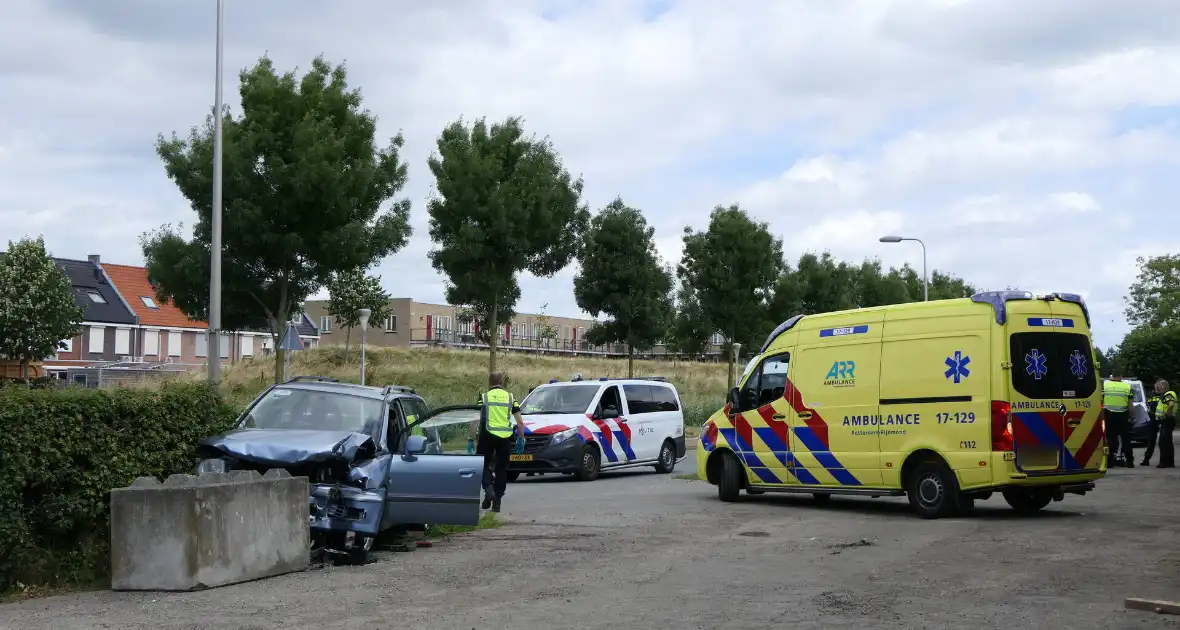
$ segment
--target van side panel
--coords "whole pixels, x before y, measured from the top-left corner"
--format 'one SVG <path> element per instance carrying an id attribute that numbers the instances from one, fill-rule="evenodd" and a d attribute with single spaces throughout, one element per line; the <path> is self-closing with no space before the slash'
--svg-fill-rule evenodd
<path id="1" fill-rule="evenodd" d="M 878 413 L 880 356 L 883 313 L 860 313 L 855 321 L 840 321 L 835 318 L 820 320 L 823 326 L 800 330 L 800 342 L 792 368 L 793 382 L 809 411 L 794 411 L 790 419 L 794 440 L 792 445 L 795 465 L 810 471 L 824 485 L 877 487 L 881 486 L 881 469 L 876 418 Z M 825 425 L 822 431 L 817 429 L 817 417 L 821 414 Z"/>
<path id="2" fill-rule="evenodd" d="M 942 457 L 958 477 L 961 488 L 987 486 L 993 478 L 990 469 L 990 398 L 993 318 L 990 309 L 973 304 L 935 313 L 910 310 L 891 311 L 886 317 L 881 357 L 880 412 L 880 444 L 884 481 L 887 487 L 900 488 L 905 483 L 900 474 L 907 457 L 918 450 L 930 450 Z"/>

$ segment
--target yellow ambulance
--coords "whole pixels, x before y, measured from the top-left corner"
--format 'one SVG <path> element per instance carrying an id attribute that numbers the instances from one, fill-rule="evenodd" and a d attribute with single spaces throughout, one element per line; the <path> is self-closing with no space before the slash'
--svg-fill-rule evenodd
<path id="1" fill-rule="evenodd" d="M 1102 417 L 1102 392 L 1090 338 L 1088 309 L 1080 295 L 1060 293 L 1038 297 L 1023 291 L 992 291 L 968 298 L 895 305 L 797 317 L 784 321 L 771 334 L 727 398 L 727 404 L 703 425 L 697 452 L 699 477 L 717 486 L 721 501 L 735 501 L 743 490 L 751 495 L 770 492 L 807 493 L 824 502 L 832 495 L 907 496 L 913 509 L 925 519 L 962 513 L 998 491 L 1015 510 L 1032 513 L 1069 494 L 1085 495 L 1105 473 L 1107 452 Z"/>

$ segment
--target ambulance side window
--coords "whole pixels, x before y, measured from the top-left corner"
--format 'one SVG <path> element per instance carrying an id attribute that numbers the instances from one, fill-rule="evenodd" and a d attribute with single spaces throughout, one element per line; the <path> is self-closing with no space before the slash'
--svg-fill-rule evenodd
<path id="1" fill-rule="evenodd" d="M 784 393 L 790 357 L 788 352 L 766 358 L 750 375 L 739 392 L 737 411 L 747 411 L 761 407 L 783 397 Z"/>

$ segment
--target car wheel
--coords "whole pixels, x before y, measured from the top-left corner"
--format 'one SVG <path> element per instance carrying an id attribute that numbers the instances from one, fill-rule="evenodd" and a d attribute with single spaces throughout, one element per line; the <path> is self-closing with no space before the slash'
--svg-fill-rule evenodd
<path id="1" fill-rule="evenodd" d="M 578 469 L 575 473 L 575 477 L 580 481 L 592 481 L 598 477 L 600 470 L 600 456 L 597 448 L 588 444 L 582 450 Z"/>
<path id="2" fill-rule="evenodd" d="M 520 472 L 516 471 L 517 472 L 511 471 L 507 473 L 507 482 L 513 482 L 517 481 L 520 476 Z"/>
<path id="3" fill-rule="evenodd" d="M 676 449 L 674 443 L 670 440 L 666 440 L 663 444 L 659 453 L 655 468 L 658 473 L 672 473 L 676 464 Z"/>
<path id="4" fill-rule="evenodd" d="M 743 484 L 742 479 L 744 472 L 741 463 L 732 455 L 728 453 L 722 453 L 721 467 L 718 486 L 718 495 L 720 500 L 724 502 L 735 502 L 738 498 Z"/>
<path id="5" fill-rule="evenodd" d="M 910 474 L 907 483 L 907 493 L 911 507 L 921 518 L 930 519 L 951 516 L 960 508 L 959 490 L 956 476 L 943 462 L 927 460 L 919 463 Z"/>
<path id="6" fill-rule="evenodd" d="M 1018 513 L 1029 514 L 1034 513 L 1048 506 L 1052 501 L 1053 497 L 1051 492 L 1044 490 L 1039 490 L 1018 488 L 1003 490 L 1003 496 L 1006 502 Z"/>

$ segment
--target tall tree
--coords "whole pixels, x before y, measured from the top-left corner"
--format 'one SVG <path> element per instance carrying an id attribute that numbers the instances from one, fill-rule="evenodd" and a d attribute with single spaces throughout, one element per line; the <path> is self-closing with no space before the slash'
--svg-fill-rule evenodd
<path id="1" fill-rule="evenodd" d="M 361 106 L 361 91 L 349 88 L 345 68 L 316 57 L 306 75 L 277 74 L 271 61 L 264 56 L 255 66 L 240 73 L 241 117 L 234 118 L 227 109 L 223 116 L 224 205 L 222 267 L 222 327 L 226 330 L 269 329 L 277 342 L 293 309 L 340 271 L 366 267 L 402 248 L 410 235 L 408 199 L 400 199 L 382 209 L 405 185 L 408 169 L 398 156 L 404 141 L 399 133 L 383 149 L 376 144 L 376 118 Z M 142 245 L 150 278 L 156 284 L 159 298 L 174 303 L 191 318 L 204 319 L 208 317 L 213 120 L 210 116 L 203 128 L 193 128 L 187 139 L 160 136 L 156 147 L 168 173 L 198 216 L 191 240 L 169 226 L 143 236 Z M 284 352 L 276 351 L 276 365 L 282 366 Z"/>
<path id="2" fill-rule="evenodd" d="M 428 254 L 435 269 L 447 274 L 446 299 L 484 316 L 489 336 L 489 372 L 495 372 L 499 337 L 498 329 L 503 311 L 514 308 L 520 293 L 517 276 L 524 270 L 541 277 L 550 277 L 568 265 L 575 256 L 590 215 L 581 200 L 583 181 L 571 178 L 549 140 L 526 137 L 519 117 L 489 126 L 482 117 L 469 126 L 460 119 L 444 128 L 437 141 L 437 154 L 431 156 L 428 163 L 436 181 L 437 195 L 428 202 L 430 235 L 436 247 Z"/>
<path id="3" fill-rule="evenodd" d="M 1180 323 L 1180 255 L 1162 255 L 1145 259 L 1141 257 L 1137 258 L 1139 269 L 1136 281 L 1132 284 L 1126 297 L 1127 307 L 1125 313 L 1129 323 L 1136 326 L 1158 327 Z"/>
<path id="4" fill-rule="evenodd" d="M 672 351 L 694 358 L 700 357 L 706 350 L 710 338 L 716 330 L 707 317 L 694 293 L 683 285 L 678 292 L 675 310 L 671 320 L 666 340 Z"/>
<path id="5" fill-rule="evenodd" d="M 351 330 L 360 324 L 360 309 L 370 309 L 370 322 L 380 323 L 389 317 L 391 296 L 382 288 L 380 276 L 368 276 L 362 268 L 336 272 L 327 284 L 329 295 L 327 310 L 330 316 L 346 329 L 346 344 L 345 357 L 347 358 L 350 347 Z"/>
<path id="6" fill-rule="evenodd" d="M 21 377 L 28 379 L 30 363 L 50 357 L 60 349 L 62 340 L 70 339 L 80 331 L 84 310 L 78 303 L 71 281 L 65 273 L 47 253 L 43 238 L 26 238 L 14 243 L 9 241 L 7 252 L 0 256 L 0 357 L 19 361 Z"/>
<path id="7" fill-rule="evenodd" d="M 641 212 L 627 205 L 618 197 L 599 212 L 591 221 L 578 257 L 580 269 L 574 280 L 574 294 L 577 305 L 596 319 L 602 313 L 608 318 L 587 333 L 598 343 L 623 342 L 627 344 L 628 361 L 627 376 L 634 377 L 634 351 L 649 348 L 665 335 L 671 310 L 672 277 L 662 265 L 654 243 L 654 228 L 649 226 Z"/>
<path id="8" fill-rule="evenodd" d="M 712 211 L 708 230 L 696 233 L 689 227 L 685 228 L 683 252 L 678 271 L 681 280 L 695 296 L 708 321 L 714 323 L 726 341 L 727 347 L 735 341 L 749 348 L 759 336 L 767 332 L 770 319 L 768 307 L 774 285 L 784 267 L 781 239 L 773 237 L 766 222 L 754 222 L 743 209 L 735 204 L 728 207 L 718 206 Z"/>

